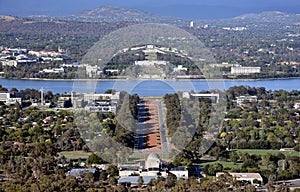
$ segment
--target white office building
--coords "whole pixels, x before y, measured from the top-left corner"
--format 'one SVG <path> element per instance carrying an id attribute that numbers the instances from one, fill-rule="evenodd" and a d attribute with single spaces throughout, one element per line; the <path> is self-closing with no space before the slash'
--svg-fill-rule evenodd
<path id="1" fill-rule="evenodd" d="M 4 102 L 6 105 L 9 105 L 17 103 L 17 102 L 21 104 L 22 100 L 20 97 L 11 97 L 11 94 L 8 92 L 1 92 L 0 95 L 0 101 Z"/>
<path id="2" fill-rule="evenodd" d="M 238 74 L 247 74 L 260 73 L 261 71 L 261 67 L 231 67 L 231 74 L 235 75 Z"/>

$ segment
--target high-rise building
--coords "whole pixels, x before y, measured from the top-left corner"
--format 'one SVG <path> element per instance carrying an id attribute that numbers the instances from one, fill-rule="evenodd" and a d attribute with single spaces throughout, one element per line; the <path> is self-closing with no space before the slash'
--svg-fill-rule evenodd
<path id="1" fill-rule="evenodd" d="M 191 21 L 190 24 L 190 28 L 193 28 L 194 26 L 194 21 Z"/>

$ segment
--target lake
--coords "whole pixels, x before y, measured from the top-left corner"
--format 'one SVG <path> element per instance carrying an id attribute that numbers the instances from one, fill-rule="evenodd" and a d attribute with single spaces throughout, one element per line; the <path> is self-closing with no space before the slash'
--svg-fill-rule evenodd
<path id="1" fill-rule="evenodd" d="M 300 79 L 289 79 L 267 80 L 219 80 L 215 81 L 197 80 L 177 80 L 171 81 L 151 80 L 132 80 L 124 81 L 120 80 L 116 81 L 111 80 L 95 81 L 83 81 L 61 80 L 22 80 L 0 79 L 0 84 L 8 89 L 15 88 L 19 90 L 30 88 L 38 90 L 42 88 L 46 91 L 51 91 L 54 93 L 70 93 L 74 91 L 83 93 L 92 92 L 102 93 L 109 89 L 114 89 L 118 91 L 126 91 L 130 93 L 136 93 L 142 96 L 161 96 L 167 93 L 173 93 L 177 91 L 189 91 L 193 90 L 196 92 L 203 90 L 207 90 L 218 89 L 222 90 L 227 89 L 233 86 L 239 86 L 264 87 L 268 90 L 277 90 L 281 89 L 289 91 L 294 90 L 300 90 Z"/>

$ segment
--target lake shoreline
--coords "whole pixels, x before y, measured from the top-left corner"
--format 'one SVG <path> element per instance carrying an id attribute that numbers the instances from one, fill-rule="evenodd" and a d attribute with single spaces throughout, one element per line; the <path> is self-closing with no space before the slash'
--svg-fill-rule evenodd
<path id="1" fill-rule="evenodd" d="M 144 81 L 148 80 L 159 81 L 256 81 L 271 80 L 269 81 L 276 80 L 283 80 L 300 79 L 300 77 L 294 77 L 276 78 L 267 78 L 249 79 L 197 79 L 192 78 L 188 79 L 187 78 L 165 79 L 128 79 L 122 78 L 124 79 L 119 78 L 111 79 L 57 79 L 39 78 L 23 78 L 19 79 L 9 78 L 5 78 L 1 77 L 1 79 L 14 80 L 19 80 L 38 81 L 64 81 L 68 82 L 85 81 L 93 81 L 97 82 L 106 81 L 120 81 L 133 80 Z"/>
<path id="2" fill-rule="evenodd" d="M 50 79 L 10 79 L 0 78 L 0 84 L 7 89 L 16 88 L 19 90 L 23 90 L 27 88 L 40 90 L 42 86 L 46 91 L 50 90 L 55 93 L 63 93 L 65 92 L 70 93 L 76 88 L 77 91 L 86 92 L 91 92 L 104 93 L 106 90 L 113 89 L 120 91 L 125 90 L 129 90 L 138 93 L 142 96 L 148 96 L 146 95 L 154 96 L 163 95 L 166 93 L 173 93 L 179 91 L 189 91 L 193 90 L 197 92 L 202 91 L 206 91 L 216 89 L 224 90 L 236 86 L 259 87 L 264 87 L 268 90 L 299 90 L 300 78 L 278 79 L 267 80 L 265 79 L 260 80 L 254 79 L 243 79 L 239 80 L 235 79 L 213 79 L 202 79 L 198 80 L 194 79 L 174 80 L 144 80 L 99 79 L 87 79 L 64 80 L 58 79 L 54 80 Z"/>

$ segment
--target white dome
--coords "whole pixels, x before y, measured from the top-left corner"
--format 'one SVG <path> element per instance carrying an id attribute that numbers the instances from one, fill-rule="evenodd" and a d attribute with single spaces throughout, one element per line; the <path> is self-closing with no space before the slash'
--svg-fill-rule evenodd
<path id="1" fill-rule="evenodd" d="M 149 155 L 145 163 L 145 167 L 146 169 L 153 168 L 159 168 L 160 166 L 161 160 L 158 154 L 154 153 L 153 153 L 149 154 Z"/>

